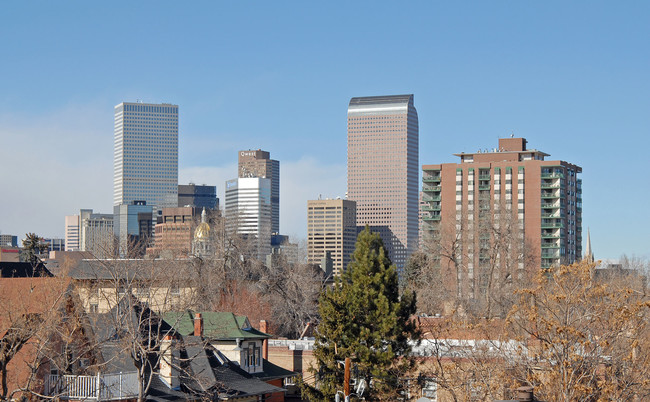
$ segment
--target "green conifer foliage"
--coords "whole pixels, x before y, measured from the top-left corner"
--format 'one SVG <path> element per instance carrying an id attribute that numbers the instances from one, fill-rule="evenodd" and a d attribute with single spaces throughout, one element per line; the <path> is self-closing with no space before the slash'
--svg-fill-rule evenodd
<path id="1" fill-rule="evenodd" d="M 366 399 L 391 399 L 401 386 L 399 379 L 415 362 L 409 356 L 410 348 L 408 339 L 420 339 L 414 323 L 408 318 L 415 312 L 415 295 L 409 291 L 400 297 L 397 272 L 387 256 L 381 238 L 366 227 L 358 236 L 355 251 L 347 270 L 336 281 L 334 287 L 326 292 L 319 301 L 321 321 L 318 328 L 314 354 L 320 367 L 315 372 L 318 390 L 307 394 L 310 400 L 332 400 L 337 391 L 343 390 L 344 368 L 339 362 L 349 356 L 358 369 L 359 375 L 373 381 Z"/>

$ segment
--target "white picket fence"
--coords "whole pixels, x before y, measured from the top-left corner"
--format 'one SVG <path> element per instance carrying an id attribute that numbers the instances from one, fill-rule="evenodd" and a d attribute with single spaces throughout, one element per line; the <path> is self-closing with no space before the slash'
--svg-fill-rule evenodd
<path id="1" fill-rule="evenodd" d="M 92 376 L 60 375 L 49 375 L 47 385 L 47 393 L 51 396 L 58 396 L 62 399 L 89 400 L 105 401 L 132 398 L 137 397 L 138 393 L 138 377 L 137 372 L 130 372 L 126 373 L 106 374 L 99 374 Z"/>

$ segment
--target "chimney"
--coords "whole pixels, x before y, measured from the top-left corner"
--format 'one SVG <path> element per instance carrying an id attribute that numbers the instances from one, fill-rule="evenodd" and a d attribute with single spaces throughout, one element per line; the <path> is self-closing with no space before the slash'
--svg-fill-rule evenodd
<path id="1" fill-rule="evenodd" d="M 533 387 L 528 386 L 525 386 L 517 388 L 517 401 L 527 402 L 531 402 L 534 401 L 533 388 Z"/>
<path id="2" fill-rule="evenodd" d="M 268 360 L 268 339 L 264 339 L 263 342 L 263 348 L 262 355 L 263 359 Z M 268 329 L 267 325 L 267 321 L 265 320 L 260 320 L 260 331 L 266 334 Z"/>
<path id="3" fill-rule="evenodd" d="M 172 389 L 176 389 L 180 387 L 178 370 L 174 365 L 174 361 L 175 359 L 178 365 L 178 350 L 174 350 L 174 342 L 171 336 L 166 335 L 160 344 L 160 348 L 162 352 L 159 371 L 160 371 L 160 377 L 167 386 Z"/>
<path id="4" fill-rule="evenodd" d="M 201 314 L 202 313 L 196 313 L 194 319 L 194 336 L 203 336 L 203 320 Z"/>

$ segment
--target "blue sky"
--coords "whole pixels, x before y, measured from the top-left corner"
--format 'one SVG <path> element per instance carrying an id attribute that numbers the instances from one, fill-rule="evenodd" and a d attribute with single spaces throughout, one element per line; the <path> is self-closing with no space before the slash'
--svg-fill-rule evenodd
<path id="1" fill-rule="evenodd" d="M 650 3 L 638 1 L 618 2 L 533 2 L 511 1 L 471 2 L 162 2 L 17 2 L 4 2 L 0 28 L 2 40 L 0 63 L 0 232 L 21 235 L 31 230 L 47 237 L 63 236 L 64 216 L 88 207 L 106 213 L 112 209 L 113 106 L 122 101 L 170 102 L 180 105 L 180 181 L 215 184 L 222 194 L 225 180 L 236 177 L 236 151 L 261 147 L 281 161 L 281 231 L 300 239 L 306 232 L 306 199 L 345 193 L 346 111 L 350 96 L 414 93 L 420 121 L 420 164 L 454 162 L 453 153 L 497 146 L 497 138 L 513 134 L 527 138 L 530 146 L 583 167 L 584 230 L 589 227 L 596 258 L 616 258 L 622 253 L 650 256 L 648 158 L 650 122 Z"/>

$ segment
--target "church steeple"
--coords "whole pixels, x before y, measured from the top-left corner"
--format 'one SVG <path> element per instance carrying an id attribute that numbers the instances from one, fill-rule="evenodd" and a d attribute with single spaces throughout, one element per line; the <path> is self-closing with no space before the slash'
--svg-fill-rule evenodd
<path id="1" fill-rule="evenodd" d="M 586 242 L 584 259 L 591 263 L 595 261 L 591 246 L 590 235 L 589 229 L 588 229 Z"/>

